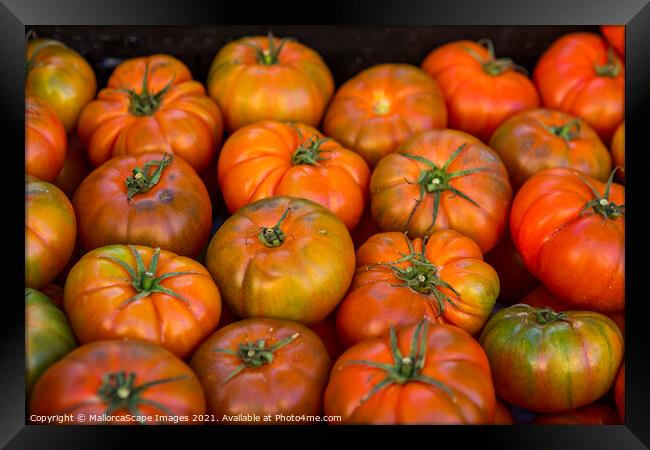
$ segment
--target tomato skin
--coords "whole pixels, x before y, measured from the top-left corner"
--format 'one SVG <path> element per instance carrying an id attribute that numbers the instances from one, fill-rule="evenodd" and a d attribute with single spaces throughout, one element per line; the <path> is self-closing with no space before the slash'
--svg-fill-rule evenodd
<path id="1" fill-rule="evenodd" d="M 594 403 L 569 411 L 560 413 L 539 415 L 533 419 L 532 424 L 541 425 L 617 425 L 621 423 L 618 413 L 614 408 L 605 404 Z"/>
<path id="2" fill-rule="evenodd" d="M 614 388 L 614 395 L 616 407 L 620 419 L 622 423 L 625 423 L 625 364 L 623 363 L 620 368 L 618 373 L 616 377 Z"/>
<path id="3" fill-rule="evenodd" d="M 62 169 L 66 155 L 67 138 L 63 125 L 53 109 L 43 100 L 34 97 L 25 97 L 25 170 L 27 174 L 48 182 L 53 182 Z"/>
<path id="4" fill-rule="evenodd" d="M 67 145 L 66 156 L 62 168 L 53 183 L 63 191 L 69 198 L 73 198 L 75 192 L 77 188 L 86 177 L 93 169 L 89 162 L 85 151 L 83 148 L 76 132 L 72 132 L 67 139 Z"/>
<path id="5" fill-rule="evenodd" d="M 331 210 L 351 229 L 357 224 L 367 201 L 367 193 L 370 171 L 364 160 L 357 154 L 344 148 L 334 140 L 322 141 L 325 137 L 314 128 L 301 124 L 288 124 L 271 121 L 265 121 L 240 128 L 228 138 L 220 153 L 218 167 L 218 180 L 226 205 L 231 213 L 248 204 L 260 199 L 275 196 L 289 196 L 309 199 Z M 293 158 L 300 155 L 310 143 L 310 139 L 317 139 L 322 142 L 314 153 L 317 164 L 293 162 Z"/>
<path id="6" fill-rule="evenodd" d="M 148 191 L 134 195 L 129 202 L 126 182 L 135 168 L 143 168 L 145 163 L 164 160 L 165 154 L 152 152 L 115 157 L 93 171 L 79 186 L 73 198 L 79 226 L 79 239 L 82 246 L 88 250 L 111 244 L 136 244 L 162 248 L 182 256 L 197 256 L 208 239 L 212 223 L 212 209 L 206 188 L 189 164 L 180 158 L 175 158 L 163 169 L 159 182 Z"/>
<path id="7" fill-rule="evenodd" d="M 355 261 L 353 244 L 349 233 L 343 222 L 327 209 L 309 200 L 290 197 L 272 197 L 255 202 L 244 207 L 227 219 L 211 240 L 206 257 L 206 266 L 217 283 L 225 301 L 237 317 L 263 317 L 297 321 L 309 325 L 322 321 L 336 306 L 346 293 L 353 276 Z M 277 247 L 266 247 L 258 236 L 262 227 L 274 227 L 286 212 L 287 213 L 279 228 L 287 239 Z"/>
<path id="8" fill-rule="evenodd" d="M 540 102 L 538 94 L 531 80 L 525 75 L 510 67 L 497 74 L 491 75 L 481 61 L 477 60 L 472 53 L 484 60 L 490 59 L 490 51 L 479 43 L 466 40 L 447 43 L 431 51 L 422 62 L 421 68 L 437 81 L 446 99 L 449 116 L 449 128 L 464 131 L 477 137 L 487 144 L 495 129 L 505 120 L 517 112 L 538 107 Z"/>
<path id="9" fill-rule="evenodd" d="M 329 106 L 323 121 L 323 128 L 326 134 L 333 137 L 362 156 L 370 166 L 375 166 L 382 157 L 393 152 L 410 137 L 421 131 L 437 128 L 447 128 L 447 113 L 442 93 L 436 82 L 416 66 L 405 64 L 380 64 L 366 69 L 344 83 L 338 90 Z"/>
<path id="10" fill-rule="evenodd" d="M 25 177 L 25 205 L 26 213 L 25 236 L 25 285 L 35 289 L 39 289 L 54 280 L 59 273 L 64 269 L 73 252 L 77 227 L 73 206 L 63 192 L 54 185 L 30 176 Z"/>
<path id="11" fill-rule="evenodd" d="M 621 56 L 625 57 L 625 26 L 619 25 L 620 26 L 612 25 L 604 25 L 600 27 L 600 32 L 604 35 L 608 42 Z"/>
<path id="12" fill-rule="evenodd" d="M 223 113 L 226 129 L 230 133 L 246 125 L 265 120 L 273 120 L 283 122 L 299 122 L 315 127 L 319 125 L 326 107 L 334 91 L 334 79 L 324 60 L 318 53 L 295 40 L 286 40 L 277 57 L 277 62 L 269 65 L 258 62 L 255 47 L 268 51 L 271 38 L 276 50 L 282 41 L 278 38 L 259 36 L 252 36 L 239 39 L 229 43 L 220 49 L 213 61 L 208 74 L 207 87 L 209 94 L 217 103 Z"/>
<path id="13" fill-rule="evenodd" d="M 407 231 L 411 238 L 420 237 L 440 229 L 454 229 L 474 240 L 484 253 L 494 247 L 504 231 L 512 192 L 505 167 L 495 152 L 473 136 L 454 130 L 432 130 L 417 134 L 400 147 L 399 152 L 387 156 L 381 160 L 372 173 L 370 183 L 371 209 L 373 217 L 383 231 Z M 408 154 L 425 158 L 441 168 L 463 144 L 467 144 L 448 167 L 448 173 L 464 170 L 483 169 L 477 172 L 451 179 L 449 185 L 465 194 L 476 202 L 477 206 L 448 190 L 441 192 L 440 205 L 434 227 L 432 226 L 435 200 L 435 193 L 426 193 L 421 203 L 415 204 L 421 194 L 421 185 L 416 182 L 428 166 L 404 155 Z"/>
<path id="14" fill-rule="evenodd" d="M 65 315 L 47 296 L 36 290 L 29 288 L 25 288 L 25 322 L 26 390 L 28 396 L 36 381 L 47 368 L 73 350 L 76 346 L 76 341 Z"/>
<path id="15" fill-rule="evenodd" d="M 189 416 L 191 422 L 193 414 L 205 414 L 205 400 L 202 387 L 197 378 L 188 365 L 165 349 L 145 342 L 124 340 L 96 342 L 79 347 L 49 368 L 38 381 L 33 389 L 29 407 L 30 414 L 43 415 L 72 414 L 72 422 L 65 423 L 96 425 L 100 422 L 90 420 L 90 414 L 101 416 L 105 413 L 110 404 L 99 392 L 107 375 L 122 372 L 135 374 L 134 387 L 150 382 L 168 380 L 142 390 L 139 398 L 160 404 L 164 409 L 145 403 L 138 403 L 138 415 L 153 416 L 154 420 L 145 423 L 155 423 L 155 415 L 164 415 Z M 126 415 L 136 415 L 123 406 L 106 415 L 114 418 L 104 423 L 125 425 L 139 423 L 133 420 L 127 421 Z M 86 421 L 82 422 L 77 420 L 78 414 L 85 414 Z"/>
<path id="16" fill-rule="evenodd" d="M 338 308 L 337 317 L 337 329 L 341 341 L 348 347 L 366 339 L 381 336 L 389 331 L 390 326 L 401 326 L 415 323 L 425 318 L 433 322 L 448 323 L 459 327 L 470 333 L 478 333 L 487 320 L 494 306 L 499 290 L 499 280 L 495 271 L 483 261 L 480 249 L 472 240 L 453 230 L 442 230 L 431 234 L 425 248 L 425 256 L 436 268 L 435 276 L 452 286 L 460 295 L 458 296 L 445 287 L 438 290 L 450 298 L 444 302 L 444 312 L 440 311 L 433 294 L 421 293 L 415 288 L 411 288 L 388 267 L 379 264 L 399 260 L 411 252 L 408 239 L 403 233 L 392 232 L 376 234 L 360 247 L 356 254 L 357 268 L 350 289 Z M 417 238 L 412 241 L 413 252 L 421 253 L 423 245 L 422 239 Z M 395 266 L 405 270 L 412 265 L 408 262 L 403 262 Z"/>
<path id="17" fill-rule="evenodd" d="M 618 179 L 623 183 L 625 182 L 625 124 L 623 121 L 616 130 L 612 139 L 611 146 L 611 152 L 614 163 L 619 169 L 616 175 Z"/>
<path id="18" fill-rule="evenodd" d="M 361 401 L 375 386 L 385 378 L 385 372 L 377 367 L 351 363 L 362 360 L 390 364 L 394 362 L 388 334 L 360 342 L 347 350 L 334 364 L 324 398 L 324 410 L 326 415 L 342 415 L 342 422 L 331 422 L 337 424 L 487 424 L 493 423 L 495 412 L 495 397 L 491 379 L 489 366 L 485 353 L 471 336 L 458 327 L 441 324 L 429 324 L 426 342 L 426 354 L 422 373 L 445 384 L 458 399 L 454 403 L 445 391 L 427 383 L 417 382 L 396 383 L 390 384 L 377 391 L 364 402 Z M 396 330 L 397 344 L 403 356 L 409 354 L 417 324 L 401 327 Z"/>
<path id="19" fill-rule="evenodd" d="M 623 356 L 623 337 L 618 328 L 610 319 L 600 313 L 588 311 L 567 311 L 563 313 L 566 317 L 541 323 L 535 315 L 541 311 L 527 305 L 519 304 L 501 310 L 494 314 L 482 331 L 480 342 L 488 356 L 497 395 L 509 403 L 537 412 L 545 413 L 566 411 L 589 404 L 601 397 L 610 389 Z"/>
<path id="20" fill-rule="evenodd" d="M 506 166 L 514 191 L 518 190 L 525 181 L 536 173 L 546 168 L 561 167 L 573 168 L 604 182 L 611 172 L 611 157 L 608 150 L 593 129 L 585 122 L 567 113 L 541 108 L 519 113 L 505 121 L 494 133 L 490 141 L 490 147 L 498 153 Z M 566 128 L 571 135 L 568 139 L 556 134 L 548 127 L 560 127 L 565 126 L 577 120 L 577 127 Z"/>
<path id="21" fill-rule="evenodd" d="M 605 189 L 604 183 L 570 169 L 558 168 L 541 171 L 528 180 L 518 192 L 513 203 L 510 219 L 510 227 L 513 241 L 529 271 L 534 275 L 555 295 L 575 308 L 606 312 L 614 312 L 624 309 L 625 247 L 625 224 L 624 215 L 606 219 L 591 208 L 580 214 L 587 203 L 597 198 L 585 182 L 588 182 L 601 196 Z M 625 204 L 623 186 L 613 183 L 608 199 L 618 205 Z"/>
<path id="22" fill-rule="evenodd" d="M 495 405 L 495 414 L 494 425 L 513 425 L 514 421 L 510 407 L 505 404 L 504 402 L 497 398 Z"/>
<path id="23" fill-rule="evenodd" d="M 204 87 L 198 82 L 193 80 L 190 71 L 184 63 L 169 55 L 158 54 L 126 60 L 116 67 L 108 81 L 107 87 L 99 92 L 97 99 L 87 105 L 79 117 L 78 134 L 87 151 L 91 164 L 96 167 L 115 156 L 148 152 L 169 152 L 181 157 L 200 173 L 208 166 L 221 142 L 223 133 L 223 120 L 220 110 L 213 100 L 206 96 Z M 135 113 L 138 102 L 126 90 L 130 89 L 138 95 L 143 95 L 145 80 L 148 92 L 152 94 L 165 91 L 156 105 L 149 108 L 148 101 L 143 101 L 149 110 L 145 113 Z"/>
<path id="24" fill-rule="evenodd" d="M 293 415 L 315 415 L 320 413 L 323 393 L 329 373 L 330 359 L 325 347 L 317 335 L 308 328 L 295 322 L 274 319 L 254 318 L 233 323 L 219 330 L 204 342 L 194 355 L 190 363 L 204 386 L 209 412 L 218 416 L 246 413 L 262 416 L 271 414 L 271 423 L 297 423 L 276 418 L 276 414 Z M 228 376 L 242 364 L 240 357 L 215 351 L 215 349 L 227 349 L 237 352 L 240 345 L 259 342 L 262 338 L 268 347 L 295 334 L 299 334 L 296 339 L 274 352 L 272 362 L 256 367 L 247 367 L 227 381 Z M 263 423 L 253 422 L 257 426 Z"/>
<path id="25" fill-rule="evenodd" d="M 79 114 L 83 107 L 93 99 L 97 88 L 95 75 L 92 68 L 84 58 L 74 50 L 57 41 L 49 39 L 35 39 L 27 42 L 26 56 L 27 62 L 27 75 L 25 81 L 25 95 L 39 98 L 47 102 L 52 108 L 61 121 L 66 131 L 71 131 L 76 125 Z"/>
<path id="26" fill-rule="evenodd" d="M 564 111 L 582 118 L 591 125 L 605 143 L 609 143 L 616 128 L 624 119 L 625 70 L 623 61 L 613 52 L 608 55 L 608 46 L 604 39 L 594 33 L 577 32 L 567 34 L 559 38 L 542 54 L 533 72 L 533 78 L 542 98 L 543 105 L 550 108 Z M 594 67 L 607 65 L 610 55 L 612 64 L 618 67 L 608 75 L 599 75 Z"/>

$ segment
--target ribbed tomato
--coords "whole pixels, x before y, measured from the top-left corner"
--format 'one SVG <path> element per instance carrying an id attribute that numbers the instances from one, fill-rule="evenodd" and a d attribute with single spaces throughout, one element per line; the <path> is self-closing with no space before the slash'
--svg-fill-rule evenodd
<path id="1" fill-rule="evenodd" d="M 498 153 L 506 167 L 514 190 L 518 190 L 525 181 L 536 173 L 546 168 L 563 167 L 576 169 L 601 181 L 606 181 L 611 171 L 611 155 L 595 131 L 585 121 L 563 112 L 546 109 L 535 109 L 520 113 L 507 120 L 495 131 L 490 141 L 490 147 Z"/>
<path id="2" fill-rule="evenodd" d="M 78 134 L 88 153 L 91 164 L 96 167 L 115 156 L 145 152 L 169 152 L 184 159 L 198 172 L 203 171 L 215 154 L 223 136 L 223 120 L 219 109 L 213 100 L 206 96 L 204 87 L 198 82 L 193 80 L 190 71 L 183 62 L 169 55 L 157 54 L 152 56 L 129 59 L 117 66 L 108 81 L 107 87 L 100 91 L 96 100 L 86 106 L 79 117 Z"/>
<path id="3" fill-rule="evenodd" d="M 606 184 L 571 169 L 558 168 L 544 170 L 530 178 L 518 192 L 513 203 L 510 219 L 510 227 L 513 241 L 529 271 L 539 279 L 555 295 L 575 308 L 606 312 L 612 312 L 624 309 L 625 251 L 625 199 L 624 188 L 620 185 L 612 183 L 614 171 Z"/>
<path id="4" fill-rule="evenodd" d="M 334 80 L 329 68 L 318 53 L 295 40 L 287 38 L 279 39 L 269 33 L 268 37 L 261 36 L 245 37 L 229 43 L 219 50 L 213 61 L 208 74 L 207 84 L 209 95 L 216 101 L 223 112 L 226 128 L 230 134 L 240 127 L 264 120 L 273 120 L 283 122 L 299 122 L 315 127 L 319 125 L 326 107 L 334 91 Z"/>
<path id="5" fill-rule="evenodd" d="M 362 341 L 349 349 L 335 362 L 324 397 L 324 410 L 326 415 L 340 415 L 343 421 L 331 423 L 358 424 L 492 424 L 495 414 L 495 396 L 491 378 L 489 364 L 484 351 L 471 336 L 459 328 L 442 324 L 431 324 L 426 319 L 419 323 L 392 329 L 383 336 Z"/>
<path id="6" fill-rule="evenodd" d="M 576 311 L 556 312 L 548 308 L 534 308 L 522 303 L 497 311 L 488 322 L 482 332 L 480 341 L 488 356 L 497 395 L 512 404 L 537 412 L 562 412 L 589 404 L 606 394 L 611 387 L 623 357 L 623 337 L 617 326 L 608 318 L 600 313 L 588 311 Z"/>
<path id="7" fill-rule="evenodd" d="M 625 123 L 623 122 L 616 130 L 612 139 L 611 146 L 611 151 L 613 160 L 615 165 L 620 168 L 617 173 L 617 177 L 621 182 L 625 183 Z"/>
<path id="8" fill-rule="evenodd" d="M 608 42 L 621 56 L 625 56 L 625 25 L 604 25 L 600 27 L 600 32 L 604 35 Z"/>
<path id="9" fill-rule="evenodd" d="M 590 124 L 605 143 L 609 143 L 616 128 L 624 119 L 625 73 L 624 63 L 599 35 L 594 33 L 578 32 L 564 35 L 553 42 L 540 58 L 534 70 L 533 77 L 545 106 L 567 112 L 580 117 Z"/>
<path id="10" fill-rule="evenodd" d="M 614 388 L 614 394 L 615 402 L 619 417 L 622 423 L 625 423 L 625 364 L 623 363 L 620 368 L 618 373 L 616 377 Z"/>
<path id="11" fill-rule="evenodd" d="M 63 166 L 66 155 L 67 137 L 63 125 L 53 109 L 45 101 L 35 97 L 25 97 L 25 170 L 27 174 L 48 182 L 53 182 L 57 177 Z"/>
<path id="12" fill-rule="evenodd" d="M 440 230 L 423 239 L 417 238 L 412 240 L 402 233 L 392 232 L 376 234 L 360 247 L 356 256 L 357 268 L 350 289 L 338 308 L 337 317 L 337 330 L 342 341 L 347 347 L 366 339 L 383 335 L 392 327 L 416 323 L 425 318 L 433 322 L 448 323 L 459 327 L 472 334 L 479 332 L 491 313 L 499 292 L 499 281 L 497 273 L 484 262 L 479 248 L 472 240 L 453 230 Z"/>
<path id="13" fill-rule="evenodd" d="M 621 421 L 617 411 L 612 406 L 602 403 L 594 403 L 572 410 L 560 413 L 539 415 L 535 417 L 531 423 L 538 425 L 619 425 Z"/>
<path id="14" fill-rule="evenodd" d="M 532 82 L 510 58 L 496 58 L 491 40 L 482 40 L 476 41 L 463 40 L 447 43 L 430 52 L 422 62 L 422 68 L 437 81 L 445 97 L 449 116 L 449 128 L 461 130 L 476 136 L 487 144 L 494 130 L 506 119 L 519 111 L 539 107 L 539 96 Z"/>
<path id="15" fill-rule="evenodd" d="M 458 231 L 474 240 L 484 253 L 494 247 L 505 229 L 512 192 L 505 167 L 495 152 L 473 136 L 454 130 L 430 130 L 414 136 L 401 146 L 398 152 L 387 156 L 381 160 L 371 175 L 370 188 L 372 215 L 383 231 L 406 231 L 411 238 L 424 236 L 441 229 L 452 229 Z"/>
<path id="16" fill-rule="evenodd" d="M 421 131 L 437 128 L 447 128 L 447 113 L 442 93 L 436 82 L 416 66 L 405 64 L 381 64 L 366 69 L 344 83 L 337 91 L 326 113 L 323 123 L 323 128 L 326 134 L 335 138 L 348 148 L 357 152 L 373 167 L 381 158 L 394 151 L 411 136 Z"/>
<path id="17" fill-rule="evenodd" d="M 273 196 L 289 196 L 309 199 L 330 209 L 351 229 L 357 224 L 367 201 L 367 191 L 370 174 L 368 166 L 360 156 L 344 148 L 337 142 L 325 137 L 315 129 L 306 125 L 264 121 L 238 129 L 225 143 L 219 157 L 218 170 L 218 180 L 227 207 L 231 213 L 256 200 Z"/>

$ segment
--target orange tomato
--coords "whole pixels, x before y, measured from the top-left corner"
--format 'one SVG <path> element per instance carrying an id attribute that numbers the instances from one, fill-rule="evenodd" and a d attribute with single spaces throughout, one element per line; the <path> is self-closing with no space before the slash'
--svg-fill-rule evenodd
<path id="1" fill-rule="evenodd" d="M 48 182 L 53 182 L 59 174 L 64 164 L 66 153 L 67 139 L 65 129 L 55 112 L 45 101 L 35 97 L 25 97 L 25 170 L 27 174 Z"/>

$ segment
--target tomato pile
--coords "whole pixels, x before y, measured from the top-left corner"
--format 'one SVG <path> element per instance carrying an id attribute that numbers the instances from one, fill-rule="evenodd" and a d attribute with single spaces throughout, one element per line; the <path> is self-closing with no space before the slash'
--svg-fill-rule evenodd
<path id="1" fill-rule="evenodd" d="M 550 42 L 531 74 L 494 48 L 490 40 L 449 42 L 432 50 L 419 65 L 385 63 L 367 68 L 338 87 L 322 55 L 297 40 L 270 35 L 238 38 L 216 52 L 205 85 L 194 78 L 185 62 L 165 53 L 122 60 L 99 92 L 93 67 L 78 53 L 61 42 L 40 38 L 28 40 L 25 100 L 25 241 L 26 385 L 30 416 L 71 414 L 76 423 L 168 423 L 171 416 L 188 423 L 295 423 L 292 416 L 320 417 L 319 422 L 369 424 L 509 424 L 520 422 L 520 411 L 532 413 L 539 424 L 614 424 L 624 420 L 625 198 L 624 181 L 624 43 L 619 30 L 603 26 L 601 33 L 573 32 Z M 96 421 L 76 420 L 82 414 L 100 417 Z"/>

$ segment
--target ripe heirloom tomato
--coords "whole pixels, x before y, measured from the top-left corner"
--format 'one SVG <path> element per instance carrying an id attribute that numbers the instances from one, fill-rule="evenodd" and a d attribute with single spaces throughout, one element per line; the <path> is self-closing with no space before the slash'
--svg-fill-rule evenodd
<path id="1" fill-rule="evenodd" d="M 406 231 L 411 238 L 424 236 L 441 229 L 454 229 L 474 240 L 484 254 L 494 247 L 505 229 L 512 192 L 505 167 L 495 152 L 473 136 L 454 130 L 430 130 L 414 136 L 401 146 L 397 153 L 391 154 L 382 159 L 371 175 L 370 188 L 372 215 L 383 231 Z"/>
<path id="2" fill-rule="evenodd" d="M 336 93 L 326 113 L 323 123 L 325 133 L 361 155 L 371 166 L 375 166 L 381 158 L 394 151 L 411 136 L 421 131 L 437 128 L 447 128 L 447 113 L 442 93 L 436 82 L 416 66 L 405 64 L 380 64 L 364 70 L 343 84 Z"/>
<path id="3" fill-rule="evenodd" d="M 35 289 L 39 289 L 54 280 L 60 272 L 64 269 L 74 250 L 77 227 L 74 208 L 64 193 L 54 185 L 30 176 L 25 177 L 25 206 L 26 212 L 25 235 L 25 285 Z"/>
<path id="4" fill-rule="evenodd" d="M 78 339 L 82 343 L 111 339 L 131 339 L 145 341 L 158 345 L 183 358 L 189 355 L 216 327 L 219 321 L 221 309 L 221 300 L 219 290 L 205 268 L 194 260 L 168 252 L 143 246 L 113 245 L 99 248 L 84 255 L 69 273 L 64 290 L 64 308 Z"/>
<path id="5" fill-rule="evenodd" d="M 340 415 L 344 424 L 492 424 L 495 414 L 495 396 L 491 378 L 489 364 L 484 351 L 471 336 L 459 328 L 441 324 L 430 324 L 426 319 L 418 323 L 398 328 L 391 327 L 390 332 L 380 337 L 365 340 L 348 349 L 335 363 L 324 397 L 324 410 L 326 415 Z"/>
<path id="6" fill-rule="evenodd" d="M 513 425 L 514 421 L 510 407 L 504 403 L 504 402 L 497 398 L 496 401 L 495 416 L 494 425 Z"/>
<path id="7" fill-rule="evenodd" d="M 158 247 L 182 256 L 197 256 L 209 238 L 212 219 L 212 210 L 208 193 L 202 181 L 187 162 L 170 154 L 150 152 L 113 158 L 92 172 L 79 186 L 73 198 L 79 226 L 79 237 L 82 247 L 88 250 L 111 244 L 136 244 Z"/>
<path id="8" fill-rule="evenodd" d="M 47 368 L 73 350 L 76 346 L 76 341 L 65 315 L 48 297 L 40 292 L 30 288 L 25 288 L 25 352 L 26 374 L 26 391 L 28 395 L 36 381 Z"/>
<path id="9" fill-rule="evenodd" d="M 600 32 L 604 35 L 608 42 L 621 56 L 625 57 L 625 26 L 623 25 L 615 26 L 617 25 L 612 25 L 606 26 L 604 25 L 600 27 Z"/>
<path id="10" fill-rule="evenodd" d="M 273 196 L 289 196 L 309 199 L 331 210 L 351 229 L 357 224 L 365 206 L 370 172 L 364 160 L 353 152 L 344 148 L 337 142 L 325 137 L 315 129 L 306 125 L 264 121 L 238 129 L 225 143 L 219 156 L 218 169 L 219 184 L 229 211 L 233 212 L 254 201 Z"/>
<path id="11" fill-rule="evenodd" d="M 27 174 L 48 182 L 52 182 L 56 179 L 63 166 L 66 155 L 67 138 L 65 130 L 60 120 L 54 111 L 45 101 L 35 97 L 25 97 L 25 170 Z"/>
<path id="12" fill-rule="evenodd" d="M 43 415 L 72 414 L 72 421 L 64 424 L 128 424 L 149 423 L 170 424 L 173 416 L 188 416 L 191 422 L 193 414 L 205 414 L 205 400 L 201 384 L 188 365 L 165 349 L 145 342 L 124 340 L 113 340 L 96 342 L 79 347 L 49 368 L 38 381 L 33 389 L 29 408 L 30 414 Z M 101 421 L 91 421 L 90 415 L 96 415 Z M 78 421 L 78 415 L 85 415 L 85 421 Z M 138 416 L 139 420 L 134 420 L 133 416 Z"/>
<path id="13" fill-rule="evenodd" d="M 107 87 L 99 92 L 97 99 L 86 106 L 79 117 L 78 134 L 88 152 L 90 162 L 95 168 L 115 156 L 146 152 L 169 152 L 181 157 L 199 173 L 203 171 L 215 154 L 223 136 L 223 122 L 220 110 L 211 98 L 206 96 L 204 87 L 198 82 L 193 80 L 190 71 L 184 63 L 169 55 L 157 54 L 152 56 L 129 59 L 117 66 L 108 81 Z"/>
<path id="14" fill-rule="evenodd" d="M 423 239 L 417 238 L 412 241 L 402 233 L 392 232 L 376 234 L 360 247 L 356 256 L 357 268 L 350 289 L 338 308 L 337 317 L 337 328 L 341 341 L 348 347 L 365 339 L 380 336 L 388 332 L 391 326 L 400 326 L 415 323 L 425 318 L 431 321 L 455 325 L 472 334 L 479 332 L 491 313 L 499 292 L 499 281 L 497 273 L 483 261 L 480 249 L 472 240 L 453 230 L 440 230 Z"/>
<path id="15" fill-rule="evenodd" d="M 40 98 L 48 103 L 61 121 L 66 131 L 70 131 L 75 128 L 79 114 L 84 106 L 93 99 L 97 88 L 95 75 L 90 65 L 79 53 L 58 41 L 47 39 L 36 39 L 27 41 L 26 64 L 25 95 Z"/>
<path id="16" fill-rule="evenodd" d="M 588 311 L 577 311 L 555 312 L 549 308 L 534 308 L 522 303 L 497 311 L 487 323 L 481 334 L 480 341 L 488 356 L 497 395 L 512 404 L 536 412 L 562 412 L 589 404 L 606 394 L 612 385 L 623 356 L 623 337 L 617 326 L 608 318 L 600 313 Z"/>
<path id="17" fill-rule="evenodd" d="M 600 36 L 594 33 L 577 32 L 564 35 L 553 42 L 540 58 L 533 73 L 533 78 L 540 92 L 543 104 L 550 108 L 568 112 L 585 120 L 599 135 L 604 143 L 609 143 L 617 126 L 624 120 L 625 67 L 622 61 Z"/>
<path id="18" fill-rule="evenodd" d="M 77 188 L 86 177 L 93 169 L 89 162 L 85 151 L 82 146 L 77 134 L 74 132 L 68 135 L 66 157 L 61 170 L 53 183 L 63 191 L 69 198 L 73 198 L 75 192 Z"/>
<path id="19" fill-rule="evenodd" d="M 449 116 L 449 128 L 457 129 L 474 135 L 487 144 L 494 130 L 506 119 L 519 111 L 539 107 L 539 97 L 533 83 L 526 75 L 518 72 L 523 70 L 508 58 L 495 58 L 493 43 L 485 38 L 476 42 L 465 40 L 447 43 L 437 48 L 427 55 L 422 64 L 422 69 L 438 82 L 446 99 Z"/>
<path id="20" fill-rule="evenodd" d="M 251 414 L 260 416 L 271 415 L 271 422 L 247 421 L 236 421 L 258 425 L 265 423 L 282 423 L 297 424 L 288 417 L 295 415 L 318 415 L 321 410 L 323 392 L 329 375 L 330 361 L 326 348 L 316 334 L 308 328 L 297 323 L 283 320 L 256 318 L 233 323 L 217 331 L 202 344 L 193 357 L 190 363 L 205 389 L 209 413 L 216 415 L 220 418 L 225 415 Z M 283 415 L 288 418 L 277 417 Z"/>
<path id="21" fill-rule="evenodd" d="M 211 240 L 206 257 L 206 266 L 217 283 L 224 299 L 234 314 L 239 317 L 261 317 L 291 320 L 310 325 L 320 322 L 335 308 L 348 289 L 354 272 L 355 259 L 353 244 L 349 233 L 343 222 L 327 209 L 309 200 L 290 197 L 271 197 L 250 204 L 240 209 L 227 219 Z"/>
<path id="22" fill-rule="evenodd" d="M 621 182 L 625 183 L 625 126 L 624 121 L 616 130 L 612 139 L 611 148 L 612 157 L 615 165 L 621 169 L 617 173 L 617 177 Z"/>
<path id="23" fill-rule="evenodd" d="M 568 411 L 559 413 L 538 415 L 531 423 L 538 425 L 619 425 L 621 421 L 617 411 L 613 407 L 606 404 L 592 403 L 592 404 Z"/>
<path id="24" fill-rule="evenodd" d="M 510 219 L 510 227 L 513 241 L 529 271 L 539 279 L 553 294 L 574 307 L 603 312 L 611 312 L 624 310 L 625 249 L 625 222 L 624 187 L 612 183 L 613 171 L 606 184 L 571 169 L 557 168 L 543 170 L 528 180 L 518 192 L 513 203 Z"/>
<path id="25" fill-rule="evenodd" d="M 616 377 L 614 388 L 614 392 L 615 402 L 619 417 L 622 423 L 625 423 L 625 364 L 623 363 L 620 368 Z"/>
<path id="26" fill-rule="evenodd" d="M 277 39 L 270 32 L 268 37 L 259 36 L 245 37 L 229 43 L 220 49 L 213 61 L 208 74 L 207 84 L 209 95 L 216 101 L 223 112 L 226 128 L 230 133 L 246 125 L 265 120 L 273 120 L 283 122 L 300 122 L 314 127 L 318 126 L 327 105 L 334 91 L 334 80 L 329 68 L 318 53 L 297 41 L 287 38 Z"/>
<path id="27" fill-rule="evenodd" d="M 563 167 L 576 169 L 601 181 L 606 181 L 611 171 L 611 158 L 609 152 L 596 133 L 586 122 L 567 113 L 540 108 L 523 112 L 509 118 L 495 131 L 490 141 L 490 147 L 498 153 L 507 168 L 512 186 L 516 192 L 529 177 L 546 168 Z"/>

